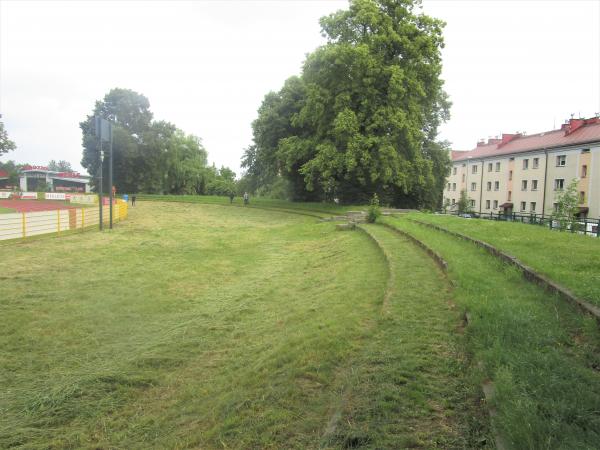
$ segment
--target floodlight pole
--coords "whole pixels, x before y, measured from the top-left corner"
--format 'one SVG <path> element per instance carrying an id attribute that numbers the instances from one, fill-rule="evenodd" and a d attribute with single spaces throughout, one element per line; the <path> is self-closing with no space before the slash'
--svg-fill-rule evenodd
<path id="1" fill-rule="evenodd" d="M 113 227 L 113 204 L 114 198 L 113 200 L 114 195 L 113 190 L 113 130 L 112 123 L 109 122 L 110 143 L 109 156 L 109 228 L 112 229 Z"/>
<path id="2" fill-rule="evenodd" d="M 99 172 L 100 172 L 99 177 L 99 193 L 98 191 L 99 199 L 99 229 L 103 231 L 103 195 L 102 197 L 103 191 L 103 169 L 102 146 L 102 135 L 101 128 L 102 130 L 100 119 L 98 122 L 100 125 L 100 146 L 99 157 L 100 161 Z"/>

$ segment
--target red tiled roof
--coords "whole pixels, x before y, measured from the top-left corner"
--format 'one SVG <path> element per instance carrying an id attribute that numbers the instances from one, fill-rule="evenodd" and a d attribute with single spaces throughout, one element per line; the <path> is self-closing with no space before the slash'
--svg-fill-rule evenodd
<path id="1" fill-rule="evenodd" d="M 540 149 L 568 146 L 593 142 L 600 142 L 600 120 L 596 119 L 589 119 L 585 122 L 590 122 L 583 125 L 568 134 L 565 128 L 537 134 L 525 136 L 517 136 L 503 145 L 494 140 L 487 144 L 480 144 L 472 150 L 467 152 L 452 152 L 452 160 L 455 161 L 505 155 L 530 151 Z"/>

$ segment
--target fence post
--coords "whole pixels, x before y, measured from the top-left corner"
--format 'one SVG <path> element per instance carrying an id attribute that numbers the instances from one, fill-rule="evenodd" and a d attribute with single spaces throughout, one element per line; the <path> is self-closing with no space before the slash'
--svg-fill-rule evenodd
<path id="1" fill-rule="evenodd" d="M 22 214 L 22 237 L 25 238 L 26 236 L 26 214 L 24 211 Z"/>
<path id="2" fill-rule="evenodd" d="M 60 209 L 58 209 L 57 212 L 57 233 L 60 233 Z"/>
<path id="3" fill-rule="evenodd" d="M 85 212 L 84 214 L 85 208 L 81 208 L 82 226 L 82 232 L 85 226 Z"/>

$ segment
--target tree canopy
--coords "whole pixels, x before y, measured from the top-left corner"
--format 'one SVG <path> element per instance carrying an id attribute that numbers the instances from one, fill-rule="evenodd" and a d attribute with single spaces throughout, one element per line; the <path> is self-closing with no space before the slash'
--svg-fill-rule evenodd
<path id="1" fill-rule="evenodd" d="M 132 192 L 187 194 L 217 194 L 226 195 L 233 186 L 235 174 L 227 168 L 218 169 L 213 166 L 207 166 L 207 152 L 203 146 L 200 138 L 186 134 L 171 123 L 164 121 L 153 121 L 149 100 L 143 95 L 128 89 L 114 88 L 101 101 L 97 101 L 93 111 L 80 125 L 83 135 L 83 157 L 81 163 L 93 176 L 99 174 L 99 142 L 95 134 L 94 116 L 98 115 L 113 122 L 113 174 L 114 184 L 119 192 Z M 108 179 L 108 159 L 105 155 L 103 167 L 103 178 Z M 103 148 L 107 156 L 108 144 L 104 143 Z"/>
<path id="2" fill-rule="evenodd" d="M 415 0 L 350 0 L 350 8 L 322 18 L 320 24 L 328 43 L 307 56 L 300 76 L 289 78 L 280 91 L 267 93 L 258 111 L 258 117 L 253 123 L 253 143 L 245 152 L 242 163 L 254 185 L 274 183 L 279 177 L 288 180 L 292 198 L 304 200 L 324 200 L 336 197 L 345 202 L 368 201 L 376 192 L 384 203 L 409 206 L 435 206 L 440 200 L 449 165 L 446 143 L 436 142 L 438 125 L 448 117 L 449 102 L 443 89 L 441 55 L 443 22 L 415 12 Z"/>
<path id="3" fill-rule="evenodd" d="M 13 141 L 8 138 L 8 134 L 4 127 L 4 123 L 0 121 L 0 155 L 4 154 L 16 149 L 16 145 Z"/>
<path id="4" fill-rule="evenodd" d="M 52 171 L 63 172 L 73 172 L 73 169 L 69 161 L 63 160 L 59 160 L 57 163 L 55 160 L 51 160 L 48 164 L 48 170 Z"/>

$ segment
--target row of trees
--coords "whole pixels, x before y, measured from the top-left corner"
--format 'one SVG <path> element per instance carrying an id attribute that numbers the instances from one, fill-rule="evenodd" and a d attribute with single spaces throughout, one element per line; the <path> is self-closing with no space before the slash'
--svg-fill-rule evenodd
<path id="1" fill-rule="evenodd" d="M 245 183 L 253 190 L 261 189 L 288 193 L 292 199 L 317 201 L 337 198 L 344 202 L 367 202 L 376 192 L 383 203 L 406 206 L 433 207 L 440 205 L 444 182 L 450 166 L 447 144 L 436 140 L 438 127 L 448 116 L 449 103 L 440 78 L 443 22 L 415 12 L 416 0 L 351 0 L 349 9 L 322 18 L 320 22 L 327 44 L 308 55 L 300 75 L 289 78 L 280 91 L 267 93 L 258 111 L 258 117 L 253 123 L 253 144 L 245 150 L 241 165 L 247 169 Z"/>
<path id="2" fill-rule="evenodd" d="M 186 134 L 171 123 L 164 121 L 154 121 L 148 98 L 129 89 L 114 88 L 101 101 L 97 101 L 93 111 L 80 125 L 83 135 L 83 156 L 81 164 L 93 176 L 98 174 L 100 165 L 99 150 L 99 142 L 95 134 L 94 116 L 102 116 L 113 123 L 113 183 L 119 192 L 140 192 L 164 194 L 203 194 L 226 195 L 235 189 L 235 173 L 226 167 L 219 168 L 207 165 L 207 153 L 199 137 Z M 103 162 L 103 178 L 108 179 L 108 157 Z M 104 144 L 103 150 L 108 150 L 108 145 Z"/>

